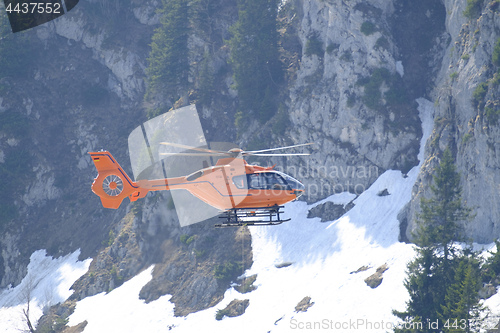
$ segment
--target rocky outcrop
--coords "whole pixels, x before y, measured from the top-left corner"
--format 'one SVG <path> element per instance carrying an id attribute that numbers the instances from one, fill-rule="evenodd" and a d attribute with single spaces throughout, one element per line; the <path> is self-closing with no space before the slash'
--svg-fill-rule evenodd
<path id="1" fill-rule="evenodd" d="M 86 48 L 92 50 L 93 58 L 110 70 L 107 81 L 108 89 L 113 92 L 119 97 L 129 102 L 140 99 L 145 92 L 144 73 L 146 62 L 140 48 L 135 49 L 129 46 L 125 47 L 111 42 L 113 30 L 107 29 L 106 25 L 101 23 L 93 23 L 88 15 L 89 11 L 81 10 L 71 11 L 71 15 L 66 15 L 61 17 L 52 24 L 42 26 L 37 30 L 37 34 L 40 39 L 45 40 L 58 35 L 68 40 L 68 43 L 80 43 Z M 154 8 L 155 1 L 143 6 L 133 8 L 134 17 L 127 17 L 129 21 L 135 18 L 142 24 L 150 25 L 158 23 L 158 18 L 154 14 L 155 6 Z"/>
<path id="2" fill-rule="evenodd" d="M 311 301 L 311 297 L 307 296 L 306 296 L 299 302 L 295 308 L 295 311 L 298 312 L 306 312 L 313 304 L 314 306 L 314 302 Z"/>
<path id="3" fill-rule="evenodd" d="M 349 273 L 351 274 L 355 274 L 366 271 L 367 270 L 371 268 L 371 267 L 365 265 L 363 266 L 362 266 L 356 270 Z"/>
<path id="4" fill-rule="evenodd" d="M 48 200 L 51 200 L 59 198 L 62 192 L 60 189 L 54 186 L 55 178 L 51 170 L 47 170 L 42 166 L 35 167 L 36 179 L 29 187 L 27 191 L 23 196 L 22 199 L 25 205 L 29 207 L 34 205 L 38 205 Z"/>
<path id="5" fill-rule="evenodd" d="M 354 204 L 351 202 L 345 205 L 339 204 L 335 204 L 331 202 L 326 202 L 326 203 L 318 205 L 310 209 L 306 218 L 321 217 L 321 222 L 334 221 L 341 217 L 351 209 L 354 207 Z"/>
<path id="6" fill-rule="evenodd" d="M 432 183 L 432 174 L 442 152 L 449 147 L 455 155 L 457 168 L 461 175 L 464 202 L 473 209 L 476 215 L 464 228 L 465 237 L 480 243 L 490 242 L 500 237 L 500 187 L 500 126 L 494 115 L 499 112 L 499 95 L 496 80 L 498 66 L 492 63 L 492 57 L 495 45 L 499 37 L 497 32 L 500 26 L 497 1 L 484 1 L 478 12 L 470 17 L 465 17 L 464 12 L 468 3 L 464 1 L 444 0 L 447 14 L 446 27 L 449 37 L 446 52 L 443 53 L 441 68 L 432 94 L 436 110 L 434 128 L 432 135 L 426 144 L 425 161 L 416 184 L 413 190 L 406 233 L 409 239 L 417 227 L 416 217 L 419 211 L 420 197 L 430 197 L 429 187 Z"/>
<path id="7" fill-rule="evenodd" d="M 378 287 L 382 282 L 383 278 L 383 273 L 388 270 L 388 268 L 387 264 L 383 264 L 383 265 L 377 268 L 376 272 L 364 280 L 367 285 L 371 288 L 374 289 Z"/>
<path id="8" fill-rule="evenodd" d="M 1 236 L 0 243 L 2 246 L 0 260 L 0 264 L 3 268 L 3 272 L 1 276 L 0 285 L 5 286 L 13 285 L 13 283 L 17 283 L 21 281 L 24 276 L 27 272 L 27 267 L 23 264 L 24 262 L 21 257 L 21 254 L 18 247 L 19 241 L 19 236 L 10 234 L 11 233 L 6 233 Z"/>
<path id="9" fill-rule="evenodd" d="M 216 320 L 221 320 L 225 317 L 223 316 L 231 317 L 235 317 L 240 316 L 245 313 L 245 311 L 249 304 L 249 299 L 241 300 L 239 300 L 235 299 L 229 303 L 227 307 L 223 309 L 218 311 L 216 315 Z"/>
<path id="10" fill-rule="evenodd" d="M 253 275 L 252 276 L 239 278 L 237 282 L 240 284 L 234 285 L 234 289 L 238 291 L 239 293 L 243 294 L 251 292 L 257 289 L 257 288 L 258 287 L 253 284 L 256 280 L 257 278 L 257 274 Z"/>

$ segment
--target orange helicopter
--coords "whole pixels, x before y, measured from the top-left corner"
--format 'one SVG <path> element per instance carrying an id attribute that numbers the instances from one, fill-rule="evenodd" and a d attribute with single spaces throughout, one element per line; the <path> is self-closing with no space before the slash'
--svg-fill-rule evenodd
<path id="1" fill-rule="evenodd" d="M 281 218 L 283 205 L 300 197 L 305 191 L 304 185 L 287 174 L 274 170 L 275 165 L 270 167 L 265 167 L 248 164 L 242 157 L 247 156 L 285 156 L 310 155 L 306 153 L 267 153 L 273 151 L 311 145 L 312 143 L 301 144 L 284 147 L 252 151 L 244 151 L 238 148 L 223 151 L 189 146 L 174 143 L 162 142 L 160 144 L 189 150 L 193 152 L 175 153 L 164 153 L 160 155 L 195 156 L 214 156 L 219 158 L 215 166 L 208 166 L 186 176 L 149 180 L 145 179 L 132 181 L 115 159 L 108 151 L 90 152 L 91 157 L 96 167 L 98 174 L 91 187 L 93 192 L 100 197 L 102 204 L 105 208 L 117 209 L 120 205 L 124 198 L 128 197 L 132 202 L 144 197 L 151 191 L 183 189 L 189 191 L 192 195 L 213 207 L 222 211 L 222 218 L 227 219 L 224 223 L 215 225 L 218 227 L 248 225 L 275 225 L 291 220 Z M 249 221 L 246 217 L 252 217 Z"/>

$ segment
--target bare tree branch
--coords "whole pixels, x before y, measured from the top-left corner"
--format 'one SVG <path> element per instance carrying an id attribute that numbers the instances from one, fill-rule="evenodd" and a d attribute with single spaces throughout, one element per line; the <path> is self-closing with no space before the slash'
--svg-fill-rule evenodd
<path id="1" fill-rule="evenodd" d="M 34 282 L 35 282 L 35 278 L 31 275 L 27 277 L 26 285 L 24 287 L 21 292 L 21 301 L 26 301 L 27 306 L 26 309 L 23 309 L 23 313 L 30 333 L 35 333 L 35 330 L 32 324 L 29 316 L 30 308 L 30 304 L 32 296 L 32 291 L 33 291 L 35 287 Z"/>

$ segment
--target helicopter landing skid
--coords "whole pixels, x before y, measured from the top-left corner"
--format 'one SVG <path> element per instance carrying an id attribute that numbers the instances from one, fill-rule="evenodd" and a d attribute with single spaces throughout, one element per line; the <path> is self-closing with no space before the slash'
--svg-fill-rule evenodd
<path id="1" fill-rule="evenodd" d="M 246 226 L 254 226 L 277 225 L 291 220 L 290 218 L 286 219 L 281 219 L 280 215 L 285 211 L 279 210 L 285 206 L 271 206 L 273 207 L 249 208 L 236 208 L 225 211 L 219 218 L 227 219 L 223 223 L 214 225 L 216 228 Z"/>

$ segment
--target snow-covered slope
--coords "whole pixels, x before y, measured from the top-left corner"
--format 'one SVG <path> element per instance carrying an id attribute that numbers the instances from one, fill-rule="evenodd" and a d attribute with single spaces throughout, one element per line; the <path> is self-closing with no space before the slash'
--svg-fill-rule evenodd
<path id="1" fill-rule="evenodd" d="M 65 301 L 73 292 L 70 288 L 75 281 L 87 271 L 91 262 L 91 258 L 84 261 L 78 261 L 80 250 L 61 258 L 54 258 L 47 256 L 45 250 L 41 250 L 34 252 L 31 256 L 27 274 L 18 286 L 0 292 L 0 332 L 21 332 L 27 330 L 27 326 L 25 317 L 23 313 L 28 307 L 28 300 L 30 300 L 29 309 L 30 320 L 34 326 L 43 313 L 44 309 L 61 302 Z"/>

